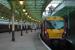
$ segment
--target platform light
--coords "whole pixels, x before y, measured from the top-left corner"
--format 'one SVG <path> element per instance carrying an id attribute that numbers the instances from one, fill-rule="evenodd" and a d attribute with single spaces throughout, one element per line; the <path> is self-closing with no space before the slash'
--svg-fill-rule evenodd
<path id="1" fill-rule="evenodd" d="M 28 17 L 29 19 L 29 14 Z"/>
<path id="2" fill-rule="evenodd" d="M 35 21 L 37 21 L 36 19 Z"/>
<path id="3" fill-rule="evenodd" d="M 23 12 L 26 12 L 25 8 L 24 10 L 23 8 Z"/>
<path id="4" fill-rule="evenodd" d="M 29 17 L 30 19 L 32 18 L 30 17 Z"/>
<path id="5" fill-rule="evenodd" d="M 23 5 L 24 1 L 19 1 L 20 5 Z"/>
<path id="6" fill-rule="evenodd" d="M 39 20 L 38 22 L 40 22 Z"/>
<path id="7" fill-rule="evenodd" d="M 35 21 L 37 21 L 36 19 Z"/>
<path id="8" fill-rule="evenodd" d="M 3 19 L 5 17 L 0 17 Z"/>
<path id="9" fill-rule="evenodd" d="M 32 20 L 34 20 L 33 18 Z"/>
<path id="10" fill-rule="evenodd" d="M 18 21 L 17 19 L 16 22 Z"/>
<path id="11" fill-rule="evenodd" d="M 29 14 L 27 13 L 26 11 L 25 15 Z"/>

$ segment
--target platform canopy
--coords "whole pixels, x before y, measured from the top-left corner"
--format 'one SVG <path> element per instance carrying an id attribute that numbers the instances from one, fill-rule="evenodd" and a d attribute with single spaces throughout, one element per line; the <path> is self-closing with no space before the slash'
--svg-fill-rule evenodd
<path id="1" fill-rule="evenodd" d="M 16 20 L 20 20 L 22 17 L 23 20 L 30 21 L 40 22 L 42 19 L 42 13 L 47 5 L 49 4 L 51 0 L 0 0 L 0 19 L 3 17 L 7 19 L 10 18 L 11 18 L 11 13 L 12 15 L 11 9 L 12 11 L 12 5 L 14 5 L 14 9 L 15 17 Z M 20 4 L 20 1 L 23 1 L 23 5 Z"/>

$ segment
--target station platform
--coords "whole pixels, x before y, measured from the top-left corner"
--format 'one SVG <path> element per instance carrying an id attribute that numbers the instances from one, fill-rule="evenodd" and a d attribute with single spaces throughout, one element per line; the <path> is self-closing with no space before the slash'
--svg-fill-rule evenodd
<path id="1" fill-rule="evenodd" d="M 39 37 L 40 30 L 39 30 L 34 31 L 33 29 L 33 32 L 29 31 L 28 32 L 27 34 L 24 30 L 23 32 L 23 36 L 19 35 L 21 34 L 20 31 L 16 32 L 15 33 L 15 41 L 13 42 L 11 41 L 11 37 L 12 37 L 10 32 L 10 35 L 7 31 L 7 33 L 0 33 L 0 50 L 48 50 L 41 41 Z"/>

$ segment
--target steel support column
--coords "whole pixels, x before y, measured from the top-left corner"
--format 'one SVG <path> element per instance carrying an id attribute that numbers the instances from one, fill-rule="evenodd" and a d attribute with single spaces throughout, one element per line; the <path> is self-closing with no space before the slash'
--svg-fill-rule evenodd
<path id="1" fill-rule="evenodd" d="M 15 36 L 14 33 L 15 35 L 15 30 L 14 19 L 14 12 L 12 15 L 12 41 L 15 41 Z"/>
<path id="2" fill-rule="evenodd" d="M 22 25 L 23 27 L 22 20 L 21 18 L 21 36 L 23 36 L 23 32 L 22 29 L 23 31 Z"/>

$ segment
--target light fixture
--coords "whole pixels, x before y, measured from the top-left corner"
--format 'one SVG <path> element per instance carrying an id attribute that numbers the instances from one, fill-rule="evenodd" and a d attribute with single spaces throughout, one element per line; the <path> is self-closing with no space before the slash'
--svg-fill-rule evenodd
<path id="1" fill-rule="evenodd" d="M 25 15 L 29 14 L 27 13 L 26 11 Z"/>
<path id="2" fill-rule="evenodd" d="M 5 17 L 0 17 L 3 19 Z"/>
<path id="3" fill-rule="evenodd" d="M 23 12 L 26 12 L 25 8 L 24 10 L 23 8 Z"/>
<path id="4" fill-rule="evenodd" d="M 16 22 L 18 21 L 17 19 Z"/>
<path id="5" fill-rule="evenodd" d="M 30 19 L 32 18 L 30 17 L 29 17 Z"/>
<path id="6" fill-rule="evenodd" d="M 24 1 L 19 1 L 20 4 L 23 5 Z"/>
<path id="7" fill-rule="evenodd" d="M 39 22 L 40 22 L 40 21 L 39 20 Z"/>
<path id="8" fill-rule="evenodd" d="M 32 20 L 34 20 L 33 18 Z"/>
<path id="9" fill-rule="evenodd" d="M 29 15 L 28 16 L 29 18 Z"/>
<path id="10" fill-rule="evenodd" d="M 37 21 L 36 19 L 35 21 Z"/>

